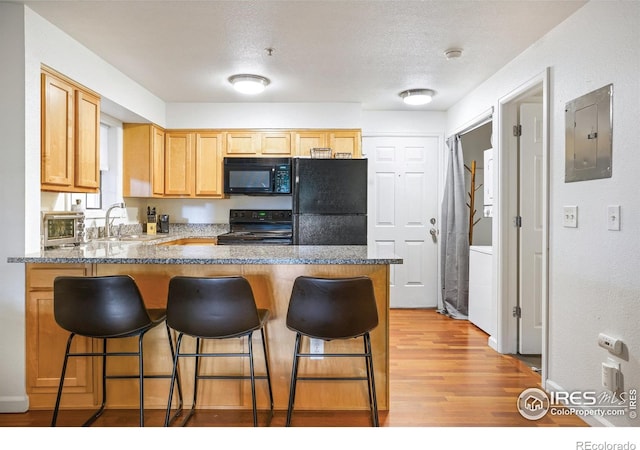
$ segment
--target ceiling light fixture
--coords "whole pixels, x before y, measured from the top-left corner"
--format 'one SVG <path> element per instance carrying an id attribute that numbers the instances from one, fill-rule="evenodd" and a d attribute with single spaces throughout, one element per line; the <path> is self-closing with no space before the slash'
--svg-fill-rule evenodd
<path id="1" fill-rule="evenodd" d="M 257 94 L 263 92 L 266 86 L 270 84 L 270 80 L 267 78 L 262 76 L 247 74 L 232 75 L 228 80 L 233 86 L 236 91 L 245 94 Z"/>
<path id="2" fill-rule="evenodd" d="M 404 103 L 411 105 L 423 105 L 431 102 L 432 98 L 435 94 L 434 90 L 426 89 L 409 89 L 411 90 L 406 90 L 399 93 L 399 96 L 403 99 Z"/>

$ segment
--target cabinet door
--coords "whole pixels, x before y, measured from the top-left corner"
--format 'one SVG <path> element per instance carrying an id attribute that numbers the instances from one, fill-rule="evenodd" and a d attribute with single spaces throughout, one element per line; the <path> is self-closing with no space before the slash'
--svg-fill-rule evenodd
<path id="1" fill-rule="evenodd" d="M 200 196 L 213 197 L 222 195 L 222 133 L 195 133 L 195 196 Z"/>
<path id="2" fill-rule="evenodd" d="M 165 135 L 165 187 L 164 191 L 165 195 L 176 195 L 187 196 L 191 195 L 192 189 L 192 169 L 191 165 L 192 157 L 192 146 L 193 138 L 192 134 L 184 132 L 172 132 Z"/>
<path id="3" fill-rule="evenodd" d="M 155 197 L 164 195 L 164 157 L 165 133 L 163 129 L 151 124 L 123 124 L 123 196 L 128 197 Z"/>
<path id="4" fill-rule="evenodd" d="M 256 156 L 259 154 L 260 144 L 260 137 L 259 133 L 253 132 L 227 132 L 226 156 Z"/>
<path id="5" fill-rule="evenodd" d="M 75 95 L 76 100 L 75 117 L 75 180 L 74 184 L 78 191 L 89 192 L 97 192 L 100 187 L 100 138 L 99 134 L 100 130 L 100 98 L 80 90 L 76 90 Z"/>
<path id="6" fill-rule="evenodd" d="M 361 147 L 361 132 L 357 130 L 337 130 L 329 132 L 329 145 L 332 149 L 332 155 L 339 153 L 351 153 L 353 158 L 359 158 L 362 156 Z"/>
<path id="7" fill-rule="evenodd" d="M 294 152 L 296 156 L 305 157 L 310 157 L 310 148 L 327 148 L 327 133 L 324 131 L 305 131 L 295 133 L 295 150 Z"/>
<path id="8" fill-rule="evenodd" d="M 28 291 L 26 301 L 26 386 L 31 409 L 51 409 L 54 404 L 59 382 L 66 345 L 69 333 L 58 325 L 55 321 L 53 310 L 53 279 L 57 276 L 65 275 L 72 276 L 86 276 L 91 273 L 90 266 L 76 266 L 67 264 L 59 266 L 38 264 L 30 267 L 27 272 Z M 69 359 L 65 380 L 65 387 L 62 406 L 91 407 L 95 405 L 97 388 L 93 378 L 94 368 L 97 363 L 97 358 L 74 357 Z M 94 351 L 94 342 L 88 338 L 76 337 L 72 346 L 73 351 L 84 352 Z"/>
<path id="9" fill-rule="evenodd" d="M 151 169 L 152 191 L 153 197 L 160 197 L 164 195 L 165 183 L 165 131 L 155 126 L 151 126 Z"/>
<path id="10" fill-rule="evenodd" d="M 73 131 L 74 113 L 74 86 L 47 73 L 42 73 L 42 94 L 41 119 L 42 123 L 41 146 L 41 182 L 43 190 L 64 191 L 69 191 L 73 184 L 74 173 L 73 169 L 74 147 L 74 135 Z"/>
<path id="11" fill-rule="evenodd" d="M 263 132 L 261 135 L 261 143 L 260 154 L 267 156 L 281 156 L 286 157 L 291 156 L 292 152 L 291 139 L 291 133 L 287 132 Z"/>

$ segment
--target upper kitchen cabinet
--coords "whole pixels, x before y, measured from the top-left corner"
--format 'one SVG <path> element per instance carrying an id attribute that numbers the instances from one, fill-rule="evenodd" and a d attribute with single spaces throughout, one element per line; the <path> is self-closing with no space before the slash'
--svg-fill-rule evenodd
<path id="1" fill-rule="evenodd" d="M 340 130 L 307 130 L 294 132 L 295 149 L 294 151 L 296 156 L 305 157 L 309 157 L 311 148 L 324 148 L 328 147 L 332 149 L 332 155 L 339 153 L 350 153 L 353 158 L 362 158 L 361 145 L 361 131 L 354 129 L 342 129 Z"/>
<path id="2" fill-rule="evenodd" d="M 41 132 L 41 189 L 45 191 L 68 192 L 98 192 L 100 187 L 99 136 L 100 124 L 100 97 L 91 91 L 48 69 L 43 69 L 41 77 L 42 81 Z"/>
<path id="3" fill-rule="evenodd" d="M 350 153 L 353 158 L 361 158 L 362 154 L 361 149 L 361 130 L 334 130 L 328 132 L 329 142 L 329 146 L 332 150 L 332 154 L 334 155 L 338 153 Z"/>
<path id="4" fill-rule="evenodd" d="M 164 193 L 164 176 L 165 130 L 153 124 L 124 124 L 123 139 L 123 196 L 128 197 L 162 197 Z"/>
<path id="5" fill-rule="evenodd" d="M 164 176 L 165 180 L 164 191 L 164 197 L 182 197 L 219 198 L 223 197 L 222 172 L 222 153 L 223 133 L 213 131 L 167 131 L 165 138 L 165 169 Z"/>
<path id="6" fill-rule="evenodd" d="M 222 154 L 223 142 L 223 137 L 222 133 L 210 132 L 197 132 L 195 135 L 195 156 L 194 179 L 194 195 L 197 197 L 219 198 L 224 196 L 223 189 L 223 170 L 222 166 L 223 162 Z"/>
<path id="7" fill-rule="evenodd" d="M 226 139 L 225 156 L 232 157 L 251 156 L 258 157 L 262 156 L 269 157 L 282 157 L 293 156 L 292 149 L 292 133 L 288 131 L 277 131 L 236 130 L 226 132 Z"/>

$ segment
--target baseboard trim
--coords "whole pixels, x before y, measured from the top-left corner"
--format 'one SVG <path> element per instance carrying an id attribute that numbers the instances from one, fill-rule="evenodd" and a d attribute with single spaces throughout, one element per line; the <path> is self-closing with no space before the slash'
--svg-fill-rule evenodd
<path id="1" fill-rule="evenodd" d="M 490 336 L 488 339 L 488 346 L 497 352 L 500 353 L 498 350 L 497 339 L 494 337 L 496 336 Z"/>
<path id="2" fill-rule="evenodd" d="M 26 396 L 6 396 L 4 397 L 0 397 L 0 413 L 23 413 L 29 411 L 29 398 Z"/>
<path id="3" fill-rule="evenodd" d="M 576 416 L 590 426 L 595 427 L 615 427 L 612 423 L 602 417 L 599 417 L 595 415 L 590 415 L 587 414 Z M 563 388 L 558 384 L 550 380 L 546 380 L 546 390 L 552 392 L 569 392 Z M 591 408 L 585 407 L 577 407 L 576 405 L 572 405 L 572 407 L 587 411 L 591 410 Z"/>

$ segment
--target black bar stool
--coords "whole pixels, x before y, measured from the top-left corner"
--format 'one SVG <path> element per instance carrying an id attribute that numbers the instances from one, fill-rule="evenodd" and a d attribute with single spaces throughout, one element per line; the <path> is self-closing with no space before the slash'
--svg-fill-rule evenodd
<path id="1" fill-rule="evenodd" d="M 126 275 L 95 277 L 57 277 L 54 281 L 54 318 L 58 325 L 71 333 L 67 341 L 61 376 L 52 421 L 52 426 L 56 425 L 64 383 L 68 359 L 72 357 L 87 357 L 102 356 L 102 393 L 101 406 L 82 426 L 89 426 L 104 412 L 107 395 L 107 379 L 130 379 L 137 378 L 139 382 L 139 395 L 140 427 L 144 426 L 144 378 L 163 378 L 170 379 L 172 375 L 145 375 L 143 363 L 143 337 L 150 330 L 165 322 L 172 359 L 174 354 L 173 341 L 166 320 L 166 309 L 147 309 L 135 281 Z M 129 375 L 107 375 L 107 358 L 117 356 L 138 358 L 138 373 Z M 72 342 L 75 336 L 103 339 L 103 352 L 70 352 Z M 138 337 L 138 350 L 134 352 L 108 352 L 107 347 L 108 339 Z M 173 418 L 180 414 L 182 407 L 182 395 L 180 383 L 178 380 L 178 407 Z"/>
<path id="2" fill-rule="evenodd" d="M 167 306 L 167 321 L 170 327 L 178 332 L 173 370 L 175 376 L 179 359 L 186 357 L 195 357 L 193 400 L 191 409 L 181 425 L 186 424 L 195 412 L 199 379 L 249 379 L 251 383 L 253 414 L 253 425 L 258 426 L 255 383 L 255 379 L 267 379 L 270 404 L 269 424 L 273 415 L 273 397 L 270 378 L 267 345 L 265 334 L 265 326 L 270 314 L 269 310 L 257 308 L 251 287 L 246 279 L 238 276 L 228 277 L 191 277 L 177 276 L 170 279 Z M 200 373 L 200 357 L 249 357 L 250 375 L 206 375 Z M 224 353 L 202 352 L 202 341 L 208 339 L 243 338 L 247 338 L 247 352 L 234 353 L 230 352 Z M 253 332 L 259 329 L 261 333 L 266 371 L 266 375 L 255 375 L 252 338 Z M 184 335 L 196 338 L 195 353 L 181 353 L 181 346 Z M 170 408 L 174 383 L 172 379 L 169 397 Z M 169 426 L 169 409 L 166 410 L 165 426 Z"/>
<path id="3" fill-rule="evenodd" d="M 286 321 L 287 327 L 296 334 L 286 426 L 290 426 L 295 400 L 297 380 L 367 380 L 370 407 L 373 426 L 379 426 L 377 403 L 374 376 L 371 341 L 369 332 L 378 325 L 378 315 L 372 281 L 367 277 L 329 279 L 301 276 L 296 279 L 293 286 Z M 364 347 L 363 353 L 323 353 L 322 357 L 360 357 L 365 359 L 367 377 L 305 377 L 298 375 L 299 357 L 317 357 L 317 354 L 302 353 L 302 336 L 328 341 L 363 337 Z"/>

